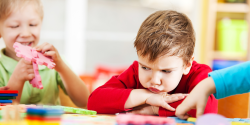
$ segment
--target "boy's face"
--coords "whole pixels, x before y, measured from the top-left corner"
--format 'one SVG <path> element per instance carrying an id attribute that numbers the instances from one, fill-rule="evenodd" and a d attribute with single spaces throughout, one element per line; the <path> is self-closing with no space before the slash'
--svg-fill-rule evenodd
<path id="1" fill-rule="evenodd" d="M 176 88 L 179 83 L 181 79 L 183 74 L 188 74 L 192 65 L 192 60 L 188 65 L 184 67 L 184 63 L 182 59 L 176 56 L 170 56 L 164 55 L 152 63 L 149 62 L 147 57 L 145 57 L 139 56 L 139 80 L 143 87 L 148 88 L 150 91 L 154 93 L 169 92 Z"/>
<path id="2" fill-rule="evenodd" d="M 18 42 L 24 45 L 32 46 L 33 47 L 37 45 L 39 41 L 40 35 L 40 31 L 42 22 L 42 18 L 41 17 L 38 13 L 35 6 L 33 4 L 29 3 L 24 7 L 15 11 L 14 11 L 4 20 L 0 21 L 0 37 L 2 37 L 4 41 L 6 46 L 5 53 L 7 55 L 15 55 L 14 49 L 13 46 L 14 42 Z"/>

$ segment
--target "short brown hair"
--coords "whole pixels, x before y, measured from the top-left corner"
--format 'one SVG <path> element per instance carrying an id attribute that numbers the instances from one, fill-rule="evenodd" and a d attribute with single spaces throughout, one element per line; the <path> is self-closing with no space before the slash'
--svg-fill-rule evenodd
<path id="1" fill-rule="evenodd" d="M 6 19 L 12 12 L 18 9 L 23 9 L 21 8 L 25 6 L 24 5 L 29 3 L 31 2 L 35 5 L 37 6 L 37 10 L 41 17 L 42 20 L 43 18 L 43 9 L 42 4 L 40 0 L 0 0 L 0 20 Z"/>
<path id="2" fill-rule="evenodd" d="M 195 35 L 192 24 L 189 18 L 184 14 L 175 11 L 167 10 L 161 10 L 163 11 L 158 11 L 150 15 L 142 24 L 138 32 L 134 45 L 137 51 L 137 54 L 144 57 L 147 56 L 149 57 L 149 61 L 151 62 L 155 61 L 158 57 L 168 54 L 170 56 L 177 56 L 183 59 L 184 63 L 184 65 L 188 64 L 188 63 L 192 57 L 194 52 L 195 42 Z"/>

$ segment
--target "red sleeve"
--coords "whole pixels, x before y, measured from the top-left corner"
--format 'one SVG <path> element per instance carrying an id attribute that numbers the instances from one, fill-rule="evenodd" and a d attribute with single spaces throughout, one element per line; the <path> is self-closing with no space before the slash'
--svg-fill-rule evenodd
<path id="1" fill-rule="evenodd" d="M 175 89 L 178 89 L 178 87 L 187 87 L 187 91 L 189 94 L 192 90 L 199 82 L 208 77 L 208 73 L 212 71 L 211 70 L 208 66 L 200 64 L 198 65 L 202 65 L 201 67 L 196 70 L 191 72 L 185 82 L 186 86 L 178 85 L 179 86 Z M 214 96 L 215 95 L 210 95 L 208 99 L 206 107 L 204 113 L 217 113 L 218 109 L 217 110 L 218 104 L 217 98 L 216 100 Z M 175 116 L 175 112 L 174 111 L 170 111 L 165 109 L 161 107 L 159 109 L 159 116 Z M 178 105 L 182 103 L 183 100 L 178 101 L 173 103 L 170 103 L 170 107 L 171 106 L 176 109 Z M 188 111 L 188 114 L 192 116 L 192 117 L 196 117 L 196 111 L 195 109 Z M 180 92 L 175 92 L 178 93 L 182 93 Z"/>
<path id="2" fill-rule="evenodd" d="M 87 106 L 89 110 L 94 110 L 98 113 L 112 114 L 121 112 L 125 111 L 124 106 L 126 101 L 129 96 L 131 91 L 137 86 L 139 82 L 138 77 L 138 63 L 136 60 L 128 69 L 121 74 L 117 76 L 114 76 L 102 86 L 98 87 L 97 89 L 92 92 L 88 100 L 88 104 Z"/>

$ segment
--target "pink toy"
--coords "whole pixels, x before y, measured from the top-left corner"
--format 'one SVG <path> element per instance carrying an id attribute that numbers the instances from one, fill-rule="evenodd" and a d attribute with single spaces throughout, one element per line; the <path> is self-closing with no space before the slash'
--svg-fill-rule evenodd
<path id="1" fill-rule="evenodd" d="M 31 80 L 30 79 L 30 84 L 32 84 L 32 86 L 41 89 L 43 89 L 43 86 L 41 82 L 41 76 L 39 75 L 38 68 L 38 64 L 41 65 L 46 65 L 48 68 L 53 69 L 55 66 L 55 62 L 54 64 L 53 60 L 48 57 L 44 56 L 42 53 L 38 52 L 34 49 L 29 46 L 25 46 L 17 42 L 15 42 L 13 46 L 15 49 L 16 55 L 19 57 L 23 58 L 28 61 L 32 61 L 33 65 L 34 72 L 35 74 L 35 78 Z"/>
<path id="2" fill-rule="evenodd" d="M 116 121 L 118 125 L 128 125 L 132 124 L 139 125 L 149 124 L 166 125 L 175 125 L 175 120 L 170 118 L 155 116 L 146 116 L 142 115 L 126 114 L 120 114 L 116 116 Z"/>

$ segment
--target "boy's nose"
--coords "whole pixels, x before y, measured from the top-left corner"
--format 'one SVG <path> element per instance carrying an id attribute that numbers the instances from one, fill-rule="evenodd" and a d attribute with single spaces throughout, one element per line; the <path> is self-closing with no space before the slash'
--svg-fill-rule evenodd
<path id="1" fill-rule="evenodd" d="M 161 77 L 158 75 L 156 74 L 152 76 L 151 80 L 151 84 L 156 85 L 160 85 L 161 83 Z"/>
<path id="2" fill-rule="evenodd" d="M 30 30 L 28 29 L 30 28 L 22 28 L 21 32 L 20 33 L 20 37 L 29 37 L 31 34 Z"/>

